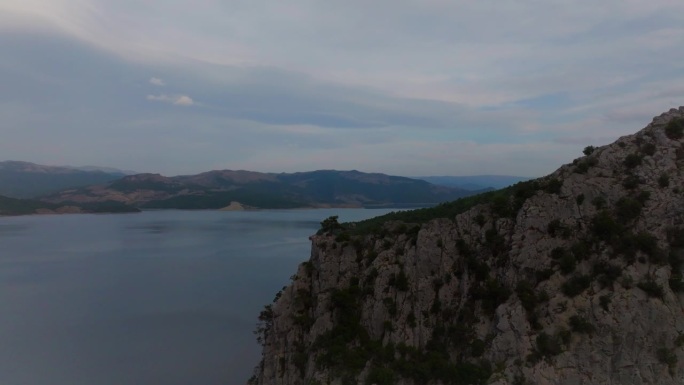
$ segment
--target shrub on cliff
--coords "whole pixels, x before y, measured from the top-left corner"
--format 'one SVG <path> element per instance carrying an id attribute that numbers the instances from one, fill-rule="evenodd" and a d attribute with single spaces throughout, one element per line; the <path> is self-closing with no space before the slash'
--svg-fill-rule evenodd
<path id="1" fill-rule="evenodd" d="M 674 140 L 678 140 L 684 136 L 684 119 L 680 118 L 672 120 L 666 125 L 665 130 L 667 137 Z"/>
<path id="2" fill-rule="evenodd" d="M 318 232 L 318 234 L 332 234 L 342 229 L 342 225 L 338 221 L 338 216 L 330 216 L 321 222 L 321 228 Z"/>

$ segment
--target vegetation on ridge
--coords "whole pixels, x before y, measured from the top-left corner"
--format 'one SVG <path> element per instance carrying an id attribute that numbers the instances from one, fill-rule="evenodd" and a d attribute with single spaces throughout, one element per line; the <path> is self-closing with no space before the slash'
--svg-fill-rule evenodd
<path id="1" fill-rule="evenodd" d="M 555 192 L 558 188 L 559 180 L 542 178 L 529 181 L 521 182 L 507 188 L 458 199 L 454 201 L 443 203 L 433 207 L 417 209 L 406 211 L 393 212 L 380 216 L 354 223 L 347 223 L 343 225 L 355 234 L 377 233 L 385 222 L 398 221 L 406 223 L 421 224 L 440 218 L 454 218 L 458 215 L 465 212 L 478 205 L 491 204 L 495 213 L 502 217 L 509 217 L 515 215 L 525 201 L 538 191 L 546 189 Z"/>

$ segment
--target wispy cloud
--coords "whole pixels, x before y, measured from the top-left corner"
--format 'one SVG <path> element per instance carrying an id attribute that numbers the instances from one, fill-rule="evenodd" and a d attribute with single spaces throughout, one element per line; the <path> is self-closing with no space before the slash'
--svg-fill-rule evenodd
<path id="1" fill-rule="evenodd" d="M 186 95 L 173 95 L 162 94 L 158 95 L 147 95 L 147 100 L 154 101 L 169 103 L 174 105 L 183 106 L 191 106 L 196 103 L 194 103 L 193 99 Z"/>
<path id="2" fill-rule="evenodd" d="M 155 77 L 153 77 L 149 79 L 149 83 L 156 86 L 165 86 L 166 84 L 162 79 Z"/>
<path id="3" fill-rule="evenodd" d="M 0 5 L 0 85 L 0 109 L 3 113 L 1 154 L 38 160 L 45 152 L 26 153 L 34 137 L 46 138 L 60 153 L 84 156 L 83 148 L 101 148 L 97 138 L 126 141 L 135 127 L 144 127 L 136 137 L 153 151 L 140 152 L 145 164 L 164 173 L 200 171 L 217 164 L 252 169 L 357 168 L 408 174 L 509 172 L 518 175 L 536 175 L 577 156 L 584 145 L 602 143 L 642 128 L 653 115 L 681 103 L 684 80 L 680 49 L 684 44 L 684 2 L 668 0 L 606 0 L 601 3 L 523 0 L 503 3 L 433 0 L 392 1 L 330 0 L 324 4 L 313 0 L 245 2 L 203 2 L 201 9 L 188 0 L 169 3 L 96 0 L 4 0 Z M 132 158 L 116 153 L 92 152 L 120 168 L 141 169 Z M 98 159 L 60 159 L 58 163 L 104 163 Z M 183 146 L 199 150 L 180 160 L 175 156 Z M 179 107 L 166 109 L 160 118 L 161 104 Z M 151 103 L 138 103 L 142 94 Z"/>

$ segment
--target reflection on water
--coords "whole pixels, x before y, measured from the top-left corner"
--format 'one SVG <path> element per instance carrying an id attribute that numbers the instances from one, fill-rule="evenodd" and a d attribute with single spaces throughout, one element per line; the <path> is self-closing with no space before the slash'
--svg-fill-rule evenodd
<path id="1" fill-rule="evenodd" d="M 382 214 L 391 210 L 328 209 L 239 212 L 199 211 L 158 211 L 121 215 L 73 215 L 0 218 L 0 380 L 0 384 L 101 385 L 244 384 L 260 355 L 252 333 L 259 311 L 289 279 L 299 263 L 309 256 L 308 236 L 315 232 L 322 220 L 331 215 L 339 215 L 342 221 L 359 220 Z"/>

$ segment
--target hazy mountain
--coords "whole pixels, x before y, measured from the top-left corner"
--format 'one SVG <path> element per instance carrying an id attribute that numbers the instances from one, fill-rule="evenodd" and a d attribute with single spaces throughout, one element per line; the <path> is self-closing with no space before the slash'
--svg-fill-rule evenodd
<path id="1" fill-rule="evenodd" d="M 414 177 L 417 179 L 424 180 L 437 185 L 461 188 L 464 189 L 474 191 L 489 189 L 498 189 L 510 186 L 519 182 L 531 179 L 532 178 L 526 177 L 499 175 L 474 175 L 472 176 L 428 176 Z"/>
<path id="2" fill-rule="evenodd" d="M 79 170 L 68 167 L 45 166 L 28 162 L 14 161 L 2 161 L 0 165 L 0 195 L 17 198 L 32 198 L 65 189 L 104 183 L 120 178 L 126 174 L 117 172 L 89 171 Z"/>
<path id="3" fill-rule="evenodd" d="M 131 175 L 138 174 L 138 172 L 131 170 L 123 170 L 111 167 L 93 166 L 67 166 L 62 167 L 83 171 L 99 171 L 110 174 L 123 175 Z"/>
<path id="4" fill-rule="evenodd" d="M 403 177 L 347 171 L 324 170 L 294 173 L 263 173 L 247 171 L 220 170 L 185 176 L 167 177 L 156 174 L 142 174 L 127 176 L 105 184 L 63 191 L 44 198 L 51 202 L 91 202 L 114 201 L 145 208 L 214 209 L 223 208 L 235 201 L 247 206 L 262 208 L 283 208 L 336 206 L 365 207 L 402 206 L 413 207 L 430 205 L 473 194 L 463 189 L 434 185 L 424 181 Z"/>

